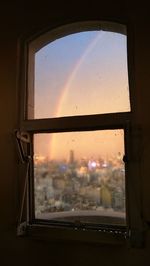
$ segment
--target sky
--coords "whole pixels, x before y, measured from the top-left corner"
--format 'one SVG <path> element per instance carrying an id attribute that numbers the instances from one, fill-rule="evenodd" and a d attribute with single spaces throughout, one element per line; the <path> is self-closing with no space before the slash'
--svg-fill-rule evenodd
<path id="1" fill-rule="evenodd" d="M 50 43 L 38 51 L 35 56 L 35 118 L 46 118 L 79 115 L 98 114 L 130 111 L 127 63 L 127 57 L 126 36 L 121 34 L 104 31 L 89 31 L 72 34 Z M 106 131 L 101 134 L 101 132 L 95 132 L 83 134 L 71 133 L 67 134 L 41 134 L 35 137 L 35 153 L 41 155 L 53 158 L 66 156 L 66 146 L 68 150 L 75 149 L 77 154 L 81 155 L 93 153 L 98 154 L 100 149 L 103 154 L 123 151 L 123 131 L 118 131 L 114 141 L 115 131 L 110 132 Z M 109 143 L 109 145 L 103 145 L 99 147 L 98 143 Z M 113 149 L 109 142 L 115 142 L 115 146 Z M 68 139 L 74 139 L 74 145 L 72 141 Z M 93 138 L 95 141 L 91 142 Z"/>

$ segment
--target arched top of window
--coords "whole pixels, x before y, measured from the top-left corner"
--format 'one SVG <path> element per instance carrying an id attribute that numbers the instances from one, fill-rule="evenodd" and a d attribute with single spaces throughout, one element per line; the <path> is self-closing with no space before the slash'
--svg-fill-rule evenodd
<path id="1" fill-rule="evenodd" d="M 54 29 L 38 37 L 29 43 L 29 65 L 28 94 L 28 118 L 46 118 L 85 115 L 126 112 L 130 111 L 130 105 L 128 79 L 127 54 L 127 45 L 126 26 L 115 23 L 93 21 L 95 22 L 89 22 L 75 23 Z"/>
<path id="2" fill-rule="evenodd" d="M 81 22 L 77 22 L 57 27 L 46 32 L 42 34 L 37 36 L 30 41 L 30 50 L 34 51 L 34 53 L 51 42 L 55 41 L 57 39 L 67 36 L 71 34 L 87 31 L 105 31 L 117 33 L 121 34 L 126 35 L 127 33 L 126 25 L 118 23 L 106 21 L 85 21 Z"/>

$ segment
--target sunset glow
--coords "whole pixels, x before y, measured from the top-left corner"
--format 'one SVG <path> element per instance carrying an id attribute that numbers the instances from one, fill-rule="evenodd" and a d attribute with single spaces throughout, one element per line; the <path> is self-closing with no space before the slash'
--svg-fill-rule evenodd
<path id="1" fill-rule="evenodd" d="M 105 131 L 71 132 L 64 133 L 40 134 L 35 134 L 34 139 L 35 155 L 42 159 L 44 155 L 46 160 L 64 160 L 68 161 L 69 159 L 70 149 L 74 152 L 76 159 L 89 158 L 89 159 L 93 158 L 95 160 L 101 157 L 104 159 L 117 158 L 119 153 L 123 159 L 124 151 L 124 134 L 123 130 L 103 130 Z"/>

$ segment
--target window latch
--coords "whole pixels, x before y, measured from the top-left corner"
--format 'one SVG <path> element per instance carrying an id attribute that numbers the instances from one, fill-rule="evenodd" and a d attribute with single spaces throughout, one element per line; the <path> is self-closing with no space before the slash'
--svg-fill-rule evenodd
<path id="1" fill-rule="evenodd" d="M 16 129 L 15 133 L 17 144 L 19 155 L 20 159 L 22 163 L 28 162 L 31 158 L 31 156 L 26 153 L 28 152 L 25 152 L 24 144 L 29 144 L 31 143 L 30 138 L 30 137 L 29 133 L 25 132 L 21 132 L 17 130 Z"/>

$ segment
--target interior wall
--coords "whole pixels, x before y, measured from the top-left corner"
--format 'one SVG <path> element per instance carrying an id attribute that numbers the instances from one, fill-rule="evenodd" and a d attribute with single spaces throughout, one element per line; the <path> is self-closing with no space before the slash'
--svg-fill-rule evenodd
<path id="1" fill-rule="evenodd" d="M 0 167 L 1 171 L 0 186 L 0 211 L 1 209 L 0 222 L 1 240 L 0 257 L 1 265 L 8 265 L 12 264 L 17 265 L 46 265 L 50 264 L 55 265 L 97 265 L 101 263 L 106 266 L 110 265 L 146 265 L 150 258 L 150 243 L 149 230 L 146 226 L 145 239 L 145 247 L 141 249 L 131 249 L 127 245 L 119 246 L 91 244 L 74 242 L 75 243 L 50 242 L 29 238 L 20 238 L 16 236 L 16 224 L 18 209 L 18 200 L 19 196 L 18 185 L 18 159 L 14 135 L 14 131 L 18 126 L 18 116 L 19 110 L 18 105 L 20 100 L 19 93 L 18 79 L 19 71 L 19 47 L 20 39 L 31 36 L 34 33 L 39 31 L 61 23 L 72 22 L 76 20 L 100 19 L 98 20 L 107 19 L 127 23 L 132 30 L 133 34 L 134 81 L 135 99 L 137 111 L 135 119 L 140 129 L 141 141 L 141 182 L 142 215 L 145 225 L 150 219 L 150 180 L 149 176 L 150 170 L 150 121 L 149 117 L 150 99 L 150 91 L 149 87 L 150 81 L 149 68 L 150 70 L 150 37 L 149 33 L 150 21 L 147 6 L 141 7 L 135 6 L 122 1 L 116 4 L 109 1 L 86 6 L 76 2 L 68 4 L 63 3 L 35 4 L 25 2 L 21 3 L 18 1 L 13 2 L 5 1 L 5 3 L 0 5 L 1 9 L 0 24 L 0 115 Z"/>

